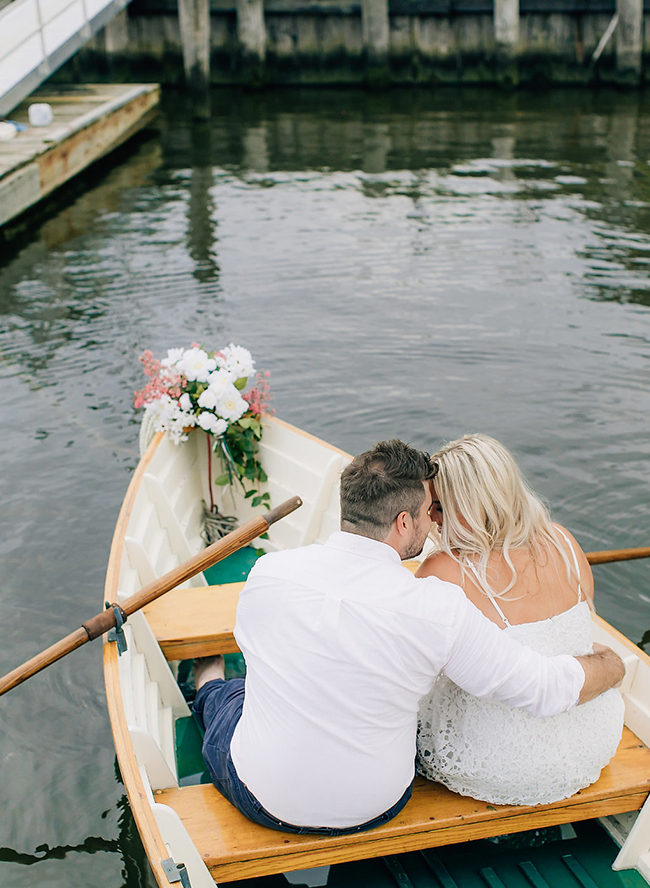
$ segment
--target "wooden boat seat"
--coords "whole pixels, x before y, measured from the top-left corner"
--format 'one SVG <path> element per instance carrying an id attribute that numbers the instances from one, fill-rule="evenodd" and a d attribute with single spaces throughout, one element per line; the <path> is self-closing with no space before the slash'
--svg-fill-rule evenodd
<path id="1" fill-rule="evenodd" d="M 203 586 L 173 590 L 143 609 L 151 628 L 167 659 L 178 660 L 235 652 L 239 650 L 233 636 L 236 608 L 239 594 L 245 583 L 239 582 L 215 586 Z"/>
<path id="2" fill-rule="evenodd" d="M 562 802 L 537 807 L 497 806 L 458 796 L 440 785 L 417 777 L 411 801 L 394 820 L 369 832 L 342 837 L 300 836 L 271 830 L 250 822 L 228 803 L 212 785 L 198 785 L 161 790 L 155 793 L 156 802 L 169 806 L 179 814 L 206 865 L 217 882 L 240 879 L 439 846 L 636 810 L 641 807 L 650 791 L 650 751 L 629 729 L 625 728 L 619 749 L 596 783 Z"/>

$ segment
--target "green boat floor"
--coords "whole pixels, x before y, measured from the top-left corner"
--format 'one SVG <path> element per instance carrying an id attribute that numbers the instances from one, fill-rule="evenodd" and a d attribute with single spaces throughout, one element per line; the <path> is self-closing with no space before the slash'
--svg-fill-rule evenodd
<path id="1" fill-rule="evenodd" d="M 211 782 L 201 753 L 203 733 L 194 715 L 176 719 L 174 726 L 176 762 L 180 786 Z M 179 680 L 183 675 L 183 680 L 178 682 L 190 707 L 195 695 L 193 679 L 190 679 L 194 660 L 184 660 L 179 665 Z M 224 654 L 226 681 L 234 678 L 245 677 L 246 667 L 242 653 Z"/>
<path id="2" fill-rule="evenodd" d="M 189 716 L 176 719 L 175 726 L 176 760 L 180 786 L 211 782 L 202 754 L 202 732 L 194 716 Z"/>
<path id="3" fill-rule="evenodd" d="M 539 832 L 521 833 L 511 843 L 520 847 L 510 847 L 507 842 L 496 844 L 486 839 L 440 848 L 336 865 L 330 868 L 326 881 L 318 880 L 318 884 L 331 888 L 648 888 L 645 880 L 634 870 L 613 872 L 610 867 L 619 849 L 595 820 L 572 825 L 576 836 L 562 840 L 560 827 L 555 833 L 559 838 L 538 845 Z M 287 888 L 289 881 L 280 875 L 227 883 L 235 888 Z M 290 874 L 293 886 L 314 885 L 315 881 L 305 872 L 305 881 L 301 882 L 299 873 Z"/>
<path id="4" fill-rule="evenodd" d="M 238 550 L 224 559 L 218 562 L 203 572 L 208 585 L 217 585 L 244 581 L 257 558 L 259 551 L 249 546 Z"/>
<path id="5" fill-rule="evenodd" d="M 176 719 L 174 726 L 176 760 L 179 782 L 181 786 L 210 782 L 210 778 L 205 765 L 202 754 L 202 747 L 203 733 L 194 715 Z M 246 667 L 242 653 L 224 654 L 226 679 L 245 677 Z M 185 681 L 179 683 L 186 699 L 191 706 L 195 695 L 193 681 L 189 682 L 193 660 L 184 660 L 179 665 L 179 676 L 186 676 Z"/>

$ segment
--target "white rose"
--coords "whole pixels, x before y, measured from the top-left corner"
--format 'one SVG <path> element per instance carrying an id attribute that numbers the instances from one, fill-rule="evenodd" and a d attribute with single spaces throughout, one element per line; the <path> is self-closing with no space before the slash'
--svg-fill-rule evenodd
<path id="1" fill-rule="evenodd" d="M 223 349 L 217 359 L 218 364 L 232 373 L 235 379 L 247 378 L 253 375 L 254 371 L 254 361 L 250 352 L 246 349 L 232 343 Z"/>
<path id="2" fill-rule="evenodd" d="M 205 410 L 214 410 L 217 403 L 217 397 L 210 387 L 201 393 L 198 400 L 198 405 Z"/>
<path id="3" fill-rule="evenodd" d="M 175 349 L 169 349 L 167 353 L 167 357 L 161 360 L 161 366 L 166 367 L 170 367 L 176 365 L 182 358 L 184 354 L 184 349 L 180 348 Z"/>
<path id="4" fill-rule="evenodd" d="M 187 413 L 191 412 L 192 408 L 191 398 L 187 392 L 181 395 L 179 401 L 179 405 L 182 410 Z"/>
<path id="5" fill-rule="evenodd" d="M 208 380 L 208 386 L 215 394 L 221 391 L 230 384 L 234 383 L 236 379 L 231 372 L 224 368 L 220 368 L 210 373 Z"/>
<path id="6" fill-rule="evenodd" d="M 176 366 L 179 371 L 182 372 L 189 381 L 207 382 L 210 374 L 215 369 L 217 365 L 215 360 L 210 358 L 204 350 L 197 348 L 193 348 L 185 351 L 183 356 Z"/>
<path id="7" fill-rule="evenodd" d="M 218 400 L 217 404 L 215 409 L 218 415 L 229 421 L 235 421 L 241 417 L 247 410 L 249 406 L 234 385 L 230 385 Z"/>
<path id="8" fill-rule="evenodd" d="M 212 412 L 204 411 L 199 414 L 197 421 L 201 428 L 208 432 L 212 432 L 214 427 L 218 424 L 218 419 Z"/>

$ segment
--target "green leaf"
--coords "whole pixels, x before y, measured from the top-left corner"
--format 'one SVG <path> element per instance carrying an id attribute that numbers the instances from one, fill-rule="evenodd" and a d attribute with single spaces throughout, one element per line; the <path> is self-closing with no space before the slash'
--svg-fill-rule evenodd
<path id="1" fill-rule="evenodd" d="M 268 477 L 261 466 L 259 466 L 258 477 L 259 479 L 262 483 L 268 481 Z"/>
<path id="2" fill-rule="evenodd" d="M 262 500 L 261 496 L 255 496 L 252 501 L 252 505 L 253 507 L 257 507 L 261 504 Z"/>
<path id="3" fill-rule="evenodd" d="M 248 381 L 248 377 L 242 377 L 244 378 L 239 378 L 234 384 L 236 388 L 240 391 L 242 391 L 245 387 Z"/>
<path id="4" fill-rule="evenodd" d="M 241 428 L 246 429 L 250 429 L 255 420 L 249 417 L 244 416 L 237 421 L 237 423 Z"/>
<path id="5" fill-rule="evenodd" d="M 230 475 L 227 473 L 225 473 L 220 475 L 215 479 L 214 483 L 219 486 L 224 486 L 230 484 Z"/>
<path id="6" fill-rule="evenodd" d="M 245 493 L 245 498 L 247 499 L 256 494 L 258 492 L 254 489 L 251 489 Z"/>
<path id="7" fill-rule="evenodd" d="M 260 547 L 261 548 L 256 548 L 254 551 L 257 557 L 260 557 L 266 554 L 266 552 L 264 549 Z"/>
<path id="8" fill-rule="evenodd" d="M 264 532 L 266 533 L 260 534 L 259 539 L 266 540 L 268 540 L 269 539 L 268 532 Z"/>

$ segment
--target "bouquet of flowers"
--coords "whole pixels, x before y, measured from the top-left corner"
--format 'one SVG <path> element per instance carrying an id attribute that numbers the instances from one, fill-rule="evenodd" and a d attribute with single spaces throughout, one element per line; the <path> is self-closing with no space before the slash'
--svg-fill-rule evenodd
<path id="1" fill-rule="evenodd" d="M 191 428 L 199 427 L 213 437 L 214 442 L 208 453 L 218 452 L 224 470 L 213 482 L 223 486 L 238 481 L 245 490 L 245 481 L 252 485 L 268 480 L 257 458 L 258 444 L 262 434 L 261 416 L 267 411 L 270 392 L 268 381 L 269 373 L 258 373 L 249 389 L 249 384 L 255 375 L 254 362 L 249 351 L 232 343 L 219 351 L 208 351 L 195 342 L 189 349 L 170 349 L 162 360 L 156 360 L 148 349 L 140 357 L 149 380 L 143 389 L 135 393 L 135 408 L 145 407 L 143 426 L 151 426 L 154 431 L 166 431 L 175 445 L 185 441 Z M 269 494 L 261 494 L 252 487 L 244 495 L 253 498 L 253 505 L 268 504 Z M 213 502 L 210 511 L 216 511 Z"/>

